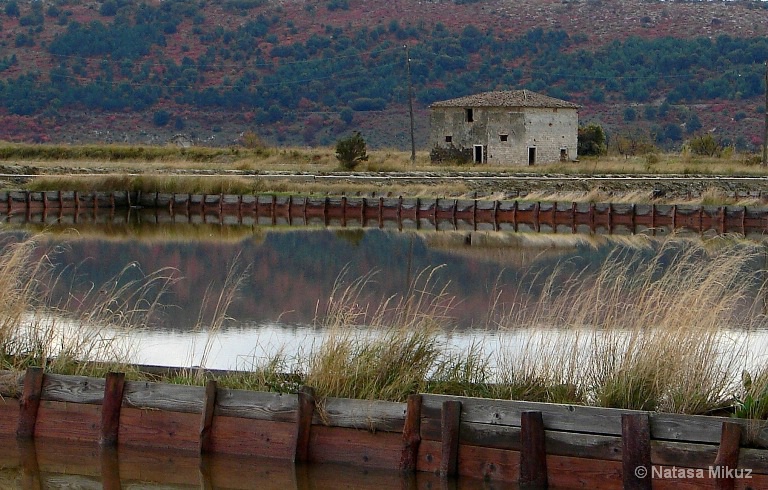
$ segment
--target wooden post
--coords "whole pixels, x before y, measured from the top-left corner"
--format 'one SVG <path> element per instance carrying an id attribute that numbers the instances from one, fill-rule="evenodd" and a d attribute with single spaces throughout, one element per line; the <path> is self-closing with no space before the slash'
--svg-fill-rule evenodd
<path id="1" fill-rule="evenodd" d="M 104 396 L 102 406 L 99 444 L 102 446 L 116 446 L 118 440 L 120 412 L 122 403 L 125 378 L 125 374 L 121 373 L 109 372 L 106 377 Z"/>
<path id="2" fill-rule="evenodd" d="M 31 367 L 26 370 L 24 381 L 22 396 L 19 403 L 20 411 L 16 434 L 18 439 L 33 439 L 37 415 L 41 397 L 44 372 L 42 368 L 38 367 Z"/>
<path id="3" fill-rule="evenodd" d="M 672 231 L 676 230 L 677 226 L 677 205 L 673 205 L 672 208 Z"/>
<path id="4" fill-rule="evenodd" d="M 721 217 L 721 234 L 724 234 L 726 230 L 727 207 L 728 206 L 722 206 L 721 208 L 722 212 Z"/>
<path id="5" fill-rule="evenodd" d="M 342 215 L 341 219 L 342 227 L 346 227 L 346 216 L 347 204 L 347 200 L 346 196 L 342 196 L 341 199 L 341 208 Z"/>
<path id="6" fill-rule="evenodd" d="M 608 219 L 608 231 L 610 235 L 612 232 L 612 221 L 613 223 L 612 216 L 612 206 L 614 206 L 610 203 L 608 203 L 607 217 Z"/>
<path id="7" fill-rule="evenodd" d="M 589 208 L 589 213 L 590 229 L 593 233 L 595 230 L 595 204 L 591 202 Z"/>
<path id="8" fill-rule="evenodd" d="M 100 470 L 103 490 L 119 490 L 122 488 L 120 478 L 118 452 L 116 447 L 112 447 L 102 446 L 99 451 Z"/>
<path id="9" fill-rule="evenodd" d="M 652 483 L 651 449 L 650 442 L 650 425 L 648 413 L 640 413 L 638 414 L 622 414 L 622 461 L 623 489 L 628 490 L 652 490 Z"/>
<path id="10" fill-rule="evenodd" d="M 415 472 L 417 468 L 418 450 L 421 441 L 420 430 L 422 399 L 421 394 L 412 394 L 408 396 L 405 421 L 403 429 L 403 449 L 401 454 L 400 469 L 406 472 Z"/>
<path id="11" fill-rule="evenodd" d="M 315 407 L 315 394 L 313 388 L 306 386 L 302 386 L 298 393 L 297 428 L 295 455 L 295 462 L 305 462 L 309 461 L 310 438 L 312 421 Z"/>
<path id="12" fill-rule="evenodd" d="M 576 220 L 577 206 L 576 202 L 572 202 L 571 209 L 571 225 L 572 233 L 576 233 L 577 229 Z"/>
<path id="13" fill-rule="evenodd" d="M 324 225 L 327 226 L 329 222 L 328 218 L 329 212 L 329 198 L 325 197 L 323 205 L 323 211 Z"/>
<path id="14" fill-rule="evenodd" d="M 36 446 L 33 439 L 19 439 L 17 442 L 17 450 L 19 458 L 19 464 L 21 468 L 21 475 L 19 488 L 27 490 L 38 490 L 42 488 L 38 461 L 36 451 Z"/>
<path id="15" fill-rule="evenodd" d="M 214 380 L 209 380 L 206 385 L 201 419 L 200 434 L 200 443 L 199 445 L 201 453 L 207 453 L 211 451 L 211 433 L 217 395 L 217 382 Z"/>
<path id="16" fill-rule="evenodd" d="M 365 228 L 366 222 L 366 218 L 365 214 L 366 210 L 366 203 L 367 199 L 363 196 L 361 199 L 361 206 L 360 215 L 361 227 Z"/>
<path id="17" fill-rule="evenodd" d="M 538 411 L 523 411 L 521 415 L 521 442 L 520 465 L 520 488 L 531 489 L 546 489 L 548 485 L 545 439 L 545 434 L 542 413 Z"/>
<path id="18" fill-rule="evenodd" d="M 442 443 L 440 467 L 440 477 L 455 477 L 458 472 L 458 457 L 461 411 L 461 401 L 446 401 L 442 403 L 441 420 L 441 439 Z"/>
<path id="19" fill-rule="evenodd" d="M 535 230 L 536 232 L 540 232 L 540 202 L 537 201 L 534 206 L 534 216 Z"/>
<path id="20" fill-rule="evenodd" d="M 516 233 L 518 230 L 517 216 L 518 206 L 518 202 L 519 201 L 515 200 L 513 206 L 513 212 L 512 216 L 513 222 L 513 228 Z"/>
<path id="21" fill-rule="evenodd" d="M 493 227 L 494 231 L 499 231 L 498 213 L 499 205 L 499 201 L 495 199 L 494 203 L 493 216 Z"/>
<path id="22" fill-rule="evenodd" d="M 742 209 L 741 226 L 741 230 L 742 234 L 746 235 L 746 231 L 745 226 L 747 211 L 747 206 L 743 206 Z"/>
<path id="23" fill-rule="evenodd" d="M 720 446 L 714 463 L 715 479 L 715 488 L 719 490 L 733 490 L 735 487 L 735 475 L 734 471 L 738 466 L 738 462 L 740 449 L 741 427 L 739 424 L 732 422 L 723 422 L 722 426 Z"/>
<path id="24" fill-rule="evenodd" d="M 288 223 L 290 227 L 292 224 L 292 216 L 293 200 L 293 196 L 289 194 L 288 199 Z M 242 196 L 241 198 L 241 203 L 242 201 Z"/>
<path id="25" fill-rule="evenodd" d="M 271 220 L 272 226 L 276 226 L 276 195 L 272 194 L 271 205 Z M 223 198 L 222 196 L 222 200 L 223 202 Z"/>
<path id="26" fill-rule="evenodd" d="M 383 228 L 383 216 L 384 198 L 380 196 L 379 200 L 378 213 L 378 222 L 379 228 Z"/>

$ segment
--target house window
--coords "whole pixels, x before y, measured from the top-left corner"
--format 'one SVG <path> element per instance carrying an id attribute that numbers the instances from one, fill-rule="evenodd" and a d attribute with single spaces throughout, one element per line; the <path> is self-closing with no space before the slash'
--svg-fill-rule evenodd
<path id="1" fill-rule="evenodd" d="M 500 134 L 499 137 L 500 141 L 503 142 L 507 142 L 508 140 L 508 135 L 506 134 Z"/>
<path id="2" fill-rule="evenodd" d="M 466 122 L 472 122 L 474 121 L 474 117 L 473 110 L 472 108 L 469 108 L 465 109 Z"/>
<path id="3" fill-rule="evenodd" d="M 452 143 L 452 136 L 448 135 L 449 136 L 445 136 L 445 142 L 448 143 Z"/>

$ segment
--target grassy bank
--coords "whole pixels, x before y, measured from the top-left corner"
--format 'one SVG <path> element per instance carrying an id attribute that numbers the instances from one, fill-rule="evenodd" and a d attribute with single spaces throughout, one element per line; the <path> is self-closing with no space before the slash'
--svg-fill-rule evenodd
<path id="1" fill-rule="evenodd" d="M 609 256 L 598 270 L 578 270 L 566 262 L 550 276 L 534 278 L 532 290 L 519 292 L 512 304 L 492 305 L 487 327 L 499 335 L 499 347 L 489 353 L 482 340 L 458 349 L 450 345 L 445 334 L 453 328 L 452 313 L 459 299 L 448 296 L 427 270 L 417 277 L 408 293 L 374 302 L 365 299 L 365 286 L 374 276 L 339 280 L 326 310 L 318 312 L 317 325 L 328 332 L 321 344 L 289 357 L 278 352 L 267 358 L 251 359 L 247 372 L 220 376 L 222 386 L 265 390 L 292 391 L 302 384 L 314 386 L 320 396 L 404 400 L 410 393 L 423 392 L 568 403 L 697 414 L 723 412 L 761 419 L 768 415 L 768 374 L 745 357 L 745 343 L 728 338 L 728 329 L 764 326 L 761 291 L 764 272 L 754 268 L 763 251 L 760 247 L 722 238 L 703 243 L 673 239 Z M 177 279 L 175 271 L 165 270 L 128 280 L 127 271 L 135 272 L 136 264 L 129 264 L 121 275 L 66 304 L 50 305 L 45 292 L 56 279 L 50 272 L 55 255 L 34 238 L 7 244 L 0 258 L 0 284 L 5 298 L 0 309 L 0 360 L 4 369 L 22 370 L 29 365 L 42 365 L 54 372 L 97 375 L 113 369 L 126 370 L 133 379 L 143 376 L 128 364 L 135 348 L 129 332 L 150 325 L 163 289 Z M 212 317 L 199 319 L 213 345 L 237 286 L 239 273 L 233 268 L 230 284 L 203 301 L 214 305 Z M 169 381 L 202 384 L 204 371 L 196 368 Z M 189 363 L 205 366 L 206 355 Z M 82 359 L 97 359 L 99 363 L 83 363 Z"/>
<path id="2" fill-rule="evenodd" d="M 240 171 L 255 173 L 266 171 L 326 172 L 342 170 L 332 147 L 270 147 L 254 145 L 241 145 L 225 148 L 196 146 L 184 148 L 171 145 L 161 146 L 17 144 L 0 142 L 0 162 L 34 167 L 41 173 L 66 170 L 76 173 L 92 170 L 99 172 L 122 171 L 150 173 L 179 170 Z M 410 152 L 388 149 L 368 151 L 368 161 L 361 163 L 357 170 L 369 172 L 434 171 L 469 171 L 473 172 L 595 174 L 615 173 L 622 174 L 690 174 L 735 175 L 768 175 L 768 168 L 759 165 L 759 155 L 729 151 L 718 157 L 697 155 L 687 150 L 675 153 L 656 152 L 637 155 L 623 155 L 611 154 L 598 157 L 583 157 L 577 162 L 539 165 L 532 167 L 526 165 L 503 167 L 475 164 L 455 165 L 451 164 L 433 165 L 427 150 L 416 151 L 416 159 L 412 162 Z"/>

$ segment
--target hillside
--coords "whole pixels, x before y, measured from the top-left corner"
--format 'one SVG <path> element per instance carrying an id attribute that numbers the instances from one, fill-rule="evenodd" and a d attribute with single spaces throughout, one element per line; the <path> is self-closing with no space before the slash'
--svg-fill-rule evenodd
<path id="1" fill-rule="evenodd" d="M 743 149 L 756 150 L 762 139 L 764 62 L 768 59 L 768 11 L 761 2 L 639 2 L 596 0 L 445 0 L 417 2 L 406 0 L 228 0 L 192 2 L 177 0 L 139 2 L 60 0 L 45 3 L 25 0 L 0 2 L 0 139 L 10 141 L 165 143 L 178 133 L 198 144 L 221 146 L 236 144 L 242 132 L 254 132 L 270 145 L 329 145 L 354 130 L 361 130 L 371 146 L 405 148 L 409 146 L 408 85 L 405 44 L 410 56 L 418 148 L 428 150 L 428 105 L 434 101 L 487 90 L 526 88 L 580 103 L 582 122 L 601 122 L 614 140 L 623 135 L 648 140 L 664 148 L 678 148 L 686 138 L 707 131 Z"/>

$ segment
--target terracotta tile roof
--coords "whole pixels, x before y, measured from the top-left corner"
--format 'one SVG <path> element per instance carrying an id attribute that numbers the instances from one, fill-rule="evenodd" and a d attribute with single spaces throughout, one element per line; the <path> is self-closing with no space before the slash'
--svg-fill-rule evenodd
<path id="1" fill-rule="evenodd" d="M 549 108 L 579 108 L 579 105 L 563 100 L 554 98 L 527 90 L 515 90 L 513 91 L 495 91 L 476 94 L 467 96 L 433 103 L 430 107 L 526 107 Z"/>

